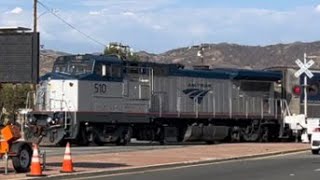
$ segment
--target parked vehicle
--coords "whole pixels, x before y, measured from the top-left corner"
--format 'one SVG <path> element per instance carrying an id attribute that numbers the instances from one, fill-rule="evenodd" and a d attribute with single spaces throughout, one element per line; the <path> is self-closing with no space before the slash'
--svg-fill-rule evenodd
<path id="1" fill-rule="evenodd" d="M 30 167 L 32 156 L 32 149 L 31 144 L 23 141 L 16 141 L 21 137 L 20 132 L 20 131 L 16 126 L 12 125 L 8 125 L 4 126 L 1 126 L 0 129 L 1 140 L 0 141 L 0 158 L 3 158 L 7 154 L 8 158 L 12 159 L 13 166 L 16 172 L 20 173 L 21 172 L 28 172 Z"/>
<path id="2" fill-rule="evenodd" d="M 312 154 L 319 154 L 320 148 L 320 128 L 316 128 L 313 132 L 311 138 L 311 150 Z"/>

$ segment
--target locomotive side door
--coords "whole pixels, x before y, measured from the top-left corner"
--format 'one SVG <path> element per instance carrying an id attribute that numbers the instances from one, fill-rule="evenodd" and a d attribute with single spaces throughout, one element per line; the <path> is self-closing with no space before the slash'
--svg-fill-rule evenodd
<path id="1" fill-rule="evenodd" d="M 126 74 L 124 79 L 123 88 L 123 96 L 125 100 L 125 109 L 129 112 L 148 112 L 150 107 L 151 102 L 152 86 L 152 81 L 153 77 L 151 68 L 147 67 L 129 66 L 130 67 L 126 67 Z"/>

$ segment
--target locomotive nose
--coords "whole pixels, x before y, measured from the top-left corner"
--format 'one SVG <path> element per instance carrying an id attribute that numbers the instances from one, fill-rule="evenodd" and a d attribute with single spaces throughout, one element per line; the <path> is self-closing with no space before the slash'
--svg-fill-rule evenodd
<path id="1" fill-rule="evenodd" d="M 63 113 L 37 113 L 33 112 L 33 113 L 28 114 L 28 118 L 26 123 L 25 138 L 26 139 L 31 142 L 37 143 L 41 142 L 42 145 L 55 145 L 60 142 L 63 138 L 65 133 L 64 130 L 63 126 L 64 124 Z"/>

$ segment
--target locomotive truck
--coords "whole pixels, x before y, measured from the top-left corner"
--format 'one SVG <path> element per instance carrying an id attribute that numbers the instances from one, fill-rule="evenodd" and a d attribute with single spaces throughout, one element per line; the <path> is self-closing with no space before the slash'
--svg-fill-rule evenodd
<path id="1" fill-rule="evenodd" d="M 237 69 L 210 68 L 199 66 L 190 68 L 179 64 L 169 64 L 124 60 L 114 55 L 74 55 L 58 57 L 54 64 L 52 72 L 42 76 L 37 88 L 35 107 L 33 111 L 29 113 L 25 131 L 26 139 L 36 142 L 40 136 L 43 144 L 63 144 L 68 141 L 82 145 L 93 143 L 100 145 L 107 143 L 115 143 L 119 145 L 124 145 L 130 142 L 130 139 L 157 141 L 162 144 L 174 142 L 189 141 L 204 141 L 211 144 L 217 141 L 273 141 L 285 138 L 289 139 L 300 136 L 306 125 L 304 116 L 300 115 L 301 98 L 300 79 L 294 77 L 292 69 L 253 70 Z"/>

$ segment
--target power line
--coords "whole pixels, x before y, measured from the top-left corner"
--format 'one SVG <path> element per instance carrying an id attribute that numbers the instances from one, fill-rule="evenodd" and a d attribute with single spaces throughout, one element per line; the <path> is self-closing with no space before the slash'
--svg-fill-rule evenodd
<path id="1" fill-rule="evenodd" d="M 105 44 L 99 41 L 87 34 L 77 28 L 76 27 L 65 20 L 60 16 L 54 12 L 53 13 L 52 9 L 47 6 L 40 1 L 38 0 L 37 2 L 44 8 L 53 15 L 61 21 L 67 25 L 74 30 L 81 34 L 85 37 L 98 44 L 104 47 L 108 47 Z"/>

